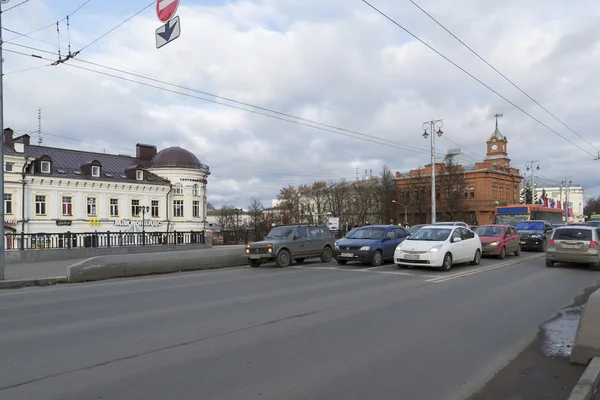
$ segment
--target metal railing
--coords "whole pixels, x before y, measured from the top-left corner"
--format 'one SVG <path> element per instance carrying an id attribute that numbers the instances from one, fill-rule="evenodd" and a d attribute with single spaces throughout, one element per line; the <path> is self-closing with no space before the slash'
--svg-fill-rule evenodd
<path id="1" fill-rule="evenodd" d="M 182 231 L 134 233 L 114 232 L 108 231 L 104 232 L 94 231 L 95 232 L 73 233 L 69 232 L 59 233 L 5 233 L 5 249 L 10 250 L 53 249 L 65 249 L 99 247 L 105 248 L 114 247 L 124 247 L 154 245 L 179 245 L 205 243 L 205 231 Z"/>

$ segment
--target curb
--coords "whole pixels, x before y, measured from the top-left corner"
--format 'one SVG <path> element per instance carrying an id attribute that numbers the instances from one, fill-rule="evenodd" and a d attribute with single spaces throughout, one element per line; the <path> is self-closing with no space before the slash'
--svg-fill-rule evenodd
<path id="1" fill-rule="evenodd" d="M 68 281 L 66 276 L 61 276 L 57 277 L 52 277 L 40 278 L 26 279 L 4 280 L 0 281 L 0 289 L 11 289 L 27 287 L 34 286 L 46 286 L 58 284 L 63 283 L 67 283 Z"/>
<path id="2" fill-rule="evenodd" d="M 569 400 L 591 400 L 595 390 L 600 382 L 600 357 L 594 357 L 591 361 L 578 382 L 572 391 L 568 399 Z"/>

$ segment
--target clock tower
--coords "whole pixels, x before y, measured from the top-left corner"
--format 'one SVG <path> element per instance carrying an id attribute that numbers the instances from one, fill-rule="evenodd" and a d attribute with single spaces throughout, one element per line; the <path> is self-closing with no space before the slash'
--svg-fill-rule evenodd
<path id="1" fill-rule="evenodd" d="M 492 160 L 492 164 L 496 166 L 503 167 L 510 167 L 510 159 L 508 158 L 507 147 L 507 138 L 500 133 L 498 126 L 498 117 L 503 116 L 500 114 L 495 114 L 496 122 L 495 129 L 493 133 L 490 138 L 486 141 L 487 145 L 487 149 L 486 160 Z"/>

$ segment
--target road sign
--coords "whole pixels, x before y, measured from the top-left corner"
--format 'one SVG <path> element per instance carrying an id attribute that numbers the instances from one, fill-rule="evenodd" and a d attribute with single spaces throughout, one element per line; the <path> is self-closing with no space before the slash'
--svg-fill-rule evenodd
<path id="1" fill-rule="evenodd" d="M 179 4 L 179 0 L 157 0 L 156 9 L 157 15 L 160 21 L 166 22 L 172 19 L 175 14 Z"/>
<path id="2" fill-rule="evenodd" d="M 160 27 L 156 30 L 156 45 L 157 49 L 158 49 L 179 37 L 181 33 L 180 22 L 179 15 L 173 19 L 169 21 L 164 25 Z"/>

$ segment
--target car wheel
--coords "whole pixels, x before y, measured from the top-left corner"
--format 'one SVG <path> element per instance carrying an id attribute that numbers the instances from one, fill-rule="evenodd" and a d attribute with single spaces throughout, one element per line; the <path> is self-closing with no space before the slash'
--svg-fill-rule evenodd
<path id="1" fill-rule="evenodd" d="M 278 267 L 288 267 L 290 264 L 291 260 L 289 251 L 285 250 L 281 250 L 277 256 L 276 259 L 276 263 Z"/>
<path id="2" fill-rule="evenodd" d="M 381 251 L 380 252 L 379 250 L 374 252 L 371 262 L 371 265 L 376 267 L 381 265 L 383 262 L 383 257 Z"/>
<path id="3" fill-rule="evenodd" d="M 260 266 L 261 264 L 262 263 L 258 260 L 254 259 L 248 259 L 248 265 L 251 267 L 255 268 Z"/>
<path id="4" fill-rule="evenodd" d="M 546 263 L 546 267 L 551 268 L 554 266 L 554 262 L 552 261 L 550 261 L 546 260 L 545 265 Z"/>
<path id="5" fill-rule="evenodd" d="M 480 263 L 481 257 L 481 253 L 479 249 L 477 249 L 474 256 L 473 260 L 471 262 L 472 265 L 479 265 Z"/>
<path id="6" fill-rule="evenodd" d="M 505 259 L 506 255 L 506 248 L 504 247 L 502 247 L 500 253 L 498 257 L 501 259 Z"/>
<path id="7" fill-rule="evenodd" d="M 446 254 L 444 257 L 443 263 L 441 269 L 441 270 L 446 271 L 450 271 L 450 270 L 452 266 L 452 256 L 450 253 L 446 253 Z"/>
<path id="8" fill-rule="evenodd" d="M 520 256 L 521 250 L 520 244 L 517 248 L 517 249 L 514 253 L 515 256 Z"/>
<path id="9" fill-rule="evenodd" d="M 327 263 L 331 261 L 332 257 L 332 251 L 331 247 L 327 246 L 323 248 L 320 258 L 323 263 Z"/>
<path id="10" fill-rule="evenodd" d="M 295 261 L 300 264 L 304 262 L 305 260 L 305 258 L 297 258 L 293 261 Z"/>
<path id="11" fill-rule="evenodd" d="M 345 265 L 347 264 L 347 260 L 343 260 L 337 259 L 336 261 L 338 265 Z"/>

